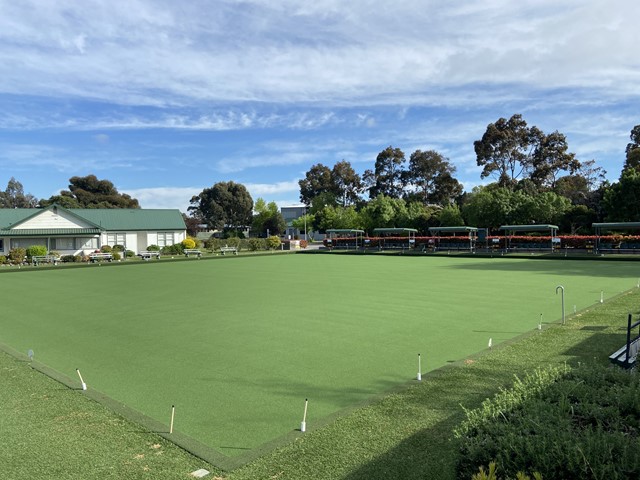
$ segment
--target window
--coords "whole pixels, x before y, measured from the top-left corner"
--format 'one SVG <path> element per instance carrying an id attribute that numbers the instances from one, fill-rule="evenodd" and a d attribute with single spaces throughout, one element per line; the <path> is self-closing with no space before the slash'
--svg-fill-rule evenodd
<path id="1" fill-rule="evenodd" d="M 76 238 L 76 248 L 79 249 L 97 249 L 98 247 L 98 239 L 96 238 Z"/>
<path id="2" fill-rule="evenodd" d="M 4 251 L 4 246 L 3 239 L 0 239 L 0 252 Z"/>
<path id="3" fill-rule="evenodd" d="M 65 237 L 63 238 L 53 238 L 51 244 L 53 249 L 60 250 L 74 250 L 74 237 Z"/>
<path id="4" fill-rule="evenodd" d="M 36 238 L 12 238 L 10 241 L 10 249 L 17 248 L 27 248 L 31 246 L 38 245 L 42 245 L 47 246 L 47 239 L 45 238 L 40 239 Z"/>
<path id="5" fill-rule="evenodd" d="M 110 246 L 119 245 L 125 246 L 126 237 L 125 233 L 109 233 L 106 235 L 107 239 L 107 240 L 106 244 Z"/>
<path id="6" fill-rule="evenodd" d="M 172 232 L 158 232 L 158 241 L 157 246 L 162 247 L 172 245 L 174 244 L 174 233 Z"/>

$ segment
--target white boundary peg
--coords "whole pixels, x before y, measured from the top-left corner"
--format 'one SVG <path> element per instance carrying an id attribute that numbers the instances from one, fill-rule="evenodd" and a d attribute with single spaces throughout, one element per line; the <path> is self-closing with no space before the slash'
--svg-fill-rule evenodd
<path id="1" fill-rule="evenodd" d="M 419 352 L 418 355 L 418 365 L 417 380 L 420 381 L 421 381 L 421 356 Z"/>
<path id="2" fill-rule="evenodd" d="M 304 408 L 303 419 L 300 426 L 300 430 L 301 432 L 305 432 L 306 430 L 306 420 L 308 405 L 308 399 L 305 399 L 305 404 Z"/>
<path id="3" fill-rule="evenodd" d="M 491 349 L 492 349 L 492 339 L 490 336 L 488 343 L 488 348 Z"/>
<path id="4" fill-rule="evenodd" d="M 76 369 L 76 371 L 78 375 L 82 386 L 82 390 L 85 391 L 87 390 L 87 386 L 83 379 L 83 378 L 79 370 L 80 369 Z"/>
<path id="5" fill-rule="evenodd" d="M 171 434 L 173 433 L 173 429 L 175 412 L 175 407 L 173 404 L 171 408 L 171 413 L 170 426 L 169 433 Z"/>

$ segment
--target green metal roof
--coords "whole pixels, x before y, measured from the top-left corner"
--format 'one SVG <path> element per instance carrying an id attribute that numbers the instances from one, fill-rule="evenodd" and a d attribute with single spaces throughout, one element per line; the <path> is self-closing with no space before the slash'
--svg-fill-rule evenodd
<path id="1" fill-rule="evenodd" d="M 615 222 L 611 223 L 592 223 L 592 227 L 598 230 L 607 229 L 611 229 L 613 230 L 618 229 L 622 230 L 627 229 L 627 230 L 634 229 L 640 229 L 640 222 Z"/>
<path id="2" fill-rule="evenodd" d="M 557 230 L 559 226 L 547 224 L 533 224 L 531 225 L 503 225 L 498 229 L 502 230 L 517 232 L 528 231 L 530 232 L 535 231 L 542 231 Z"/>
<path id="3" fill-rule="evenodd" d="M 352 229 L 327 229 L 326 232 L 329 233 L 364 233 L 364 230 Z"/>
<path id="4" fill-rule="evenodd" d="M 64 236 L 76 236 L 95 235 L 100 234 L 101 230 L 97 228 L 80 228 L 76 229 L 70 228 L 64 228 L 62 229 L 4 229 L 0 230 L 0 236 L 21 237 L 26 237 L 39 236 L 46 237 L 57 236 L 55 237 Z"/>
<path id="5" fill-rule="evenodd" d="M 186 226 L 179 210 L 175 209 L 66 209 L 59 206 L 53 205 L 43 209 L 0 209 L 0 230 L 5 231 L 13 230 L 16 226 L 41 213 L 54 207 L 65 211 L 81 220 L 94 226 L 96 230 L 119 231 L 136 231 L 147 230 L 151 231 L 166 230 L 185 230 Z M 22 230 L 24 235 L 26 230 Z M 3 235 L 13 235 L 7 233 Z"/>
<path id="6" fill-rule="evenodd" d="M 409 233 L 409 232 L 413 233 L 417 233 L 418 231 L 417 229 L 409 228 L 376 228 L 372 231 L 375 233 Z"/>
<path id="7" fill-rule="evenodd" d="M 478 230 L 478 227 L 462 226 L 450 226 L 448 227 L 429 227 L 429 231 L 438 233 L 439 232 L 443 232 L 447 233 L 449 232 L 456 233 L 473 232 Z"/>
<path id="8" fill-rule="evenodd" d="M 173 209 L 69 209 L 69 211 L 99 226 L 104 230 L 114 231 L 119 230 L 125 231 L 146 230 L 185 230 L 186 226 L 179 210 Z"/>

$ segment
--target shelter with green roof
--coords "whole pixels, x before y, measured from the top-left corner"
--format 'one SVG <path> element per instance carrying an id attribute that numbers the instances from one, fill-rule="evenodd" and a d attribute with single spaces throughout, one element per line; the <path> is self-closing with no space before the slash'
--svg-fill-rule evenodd
<path id="1" fill-rule="evenodd" d="M 33 245 L 45 245 L 48 251 L 55 251 L 63 255 L 79 255 L 89 253 L 106 245 L 120 245 L 136 253 L 145 250 L 151 245 L 166 246 L 179 243 L 186 238 L 186 225 L 179 210 L 175 209 L 68 209 L 54 204 L 45 208 L 19 209 L 0 209 L 0 254 L 8 254 L 11 249 L 18 247 L 27 248 Z"/>
<path id="2" fill-rule="evenodd" d="M 326 232 L 327 237 L 325 240 L 325 244 L 331 248 L 342 247 L 348 248 L 351 247 L 357 248 L 363 245 L 364 230 L 356 229 L 327 229 Z"/>
<path id="3" fill-rule="evenodd" d="M 506 240 L 507 241 L 506 245 L 507 251 L 512 248 L 511 244 L 511 240 L 514 235 L 535 232 L 540 232 L 547 233 L 550 237 L 550 242 L 548 246 L 552 252 L 556 243 L 558 246 L 561 239 L 557 238 L 558 226 L 549 224 L 532 224 L 530 225 L 504 225 L 499 228 L 505 232 Z M 532 238 L 532 248 L 538 248 L 534 243 Z"/>
<path id="4" fill-rule="evenodd" d="M 373 231 L 373 235 L 379 238 L 378 245 L 380 249 L 391 248 L 413 248 L 415 245 L 415 238 L 418 230 L 411 228 L 375 228 Z"/>
<path id="5" fill-rule="evenodd" d="M 429 233 L 436 237 L 436 248 L 464 250 L 474 251 L 475 249 L 478 236 L 478 227 L 462 226 L 448 226 L 446 227 L 429 227 Z M 457 238 L 447 238 L 442 241 L 441 236 L 450 237 L 459 237 Z"/>
<path id="6" fill-rule="evenodd" d="M 633 242 L 624 241 L 617 245 L 617 248 L 613 248 L 613 245 L 603 243 L 601 237 L 603 236 L 603 232 L 608 233 L 627 231 L 640 230 L 640 222 L 611 222 L 607 223 L 593 223 L 591 227 L 595 229 L 596 237 L 595 253 L 602 253 L 603 251 L 624 252 L 636 253 L 640 250 L 640 246 L 637 241 Z"/>

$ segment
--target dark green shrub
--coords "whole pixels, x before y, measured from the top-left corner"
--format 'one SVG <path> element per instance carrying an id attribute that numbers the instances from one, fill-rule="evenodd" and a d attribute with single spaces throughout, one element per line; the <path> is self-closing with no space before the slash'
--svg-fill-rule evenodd
<path id="1" fill-rule="evenodd" d="M 152 244 L 153 245 L 149 245 L 146 250 L 149 251 L 160 251 L 160 247 L 158 245 Z"/>
<path id="2" fill-rule="evenodd" d="M 259 238 L 250 238 L 247 242 L 247 246 L 248 250 L 252 251 L 265 250 L 266 248 L 266 244 L 265 239 Z"/>
<path id="3" fill-rule="evenodd" d="M 113 250 L 114 249 L 110 246 L 108 245 L 104 245 L 100 247 L 100 252 L 105 253 L 111 253 Z"/>
<path id="4" fill-rule="evenodd" d="M 503 391 L 490 401 L 485 401 L 481 408 L 467 412 L 467 419 L 456 431 L 460 454 L 457 466 L 457 478 L 469 478 L 479 467 L 494 460 L 506 476 L 515 476 L 518 471 L 539 471 L 544 478 L 568 478 L 618 480 L 640 477 L 640 377 L 619 370 L 601 366 L 584 366 L 573 370 L 552 369 L 538 372 L 522 381 L 518 380 L 512 389 Z"/>
<path id="5" fill-rule="evenodd" d="M 47 255 L 48 250 L 46 246 L 42 245 L 31 245 L 33 246 L 29 246 L 26 250 L 26 254 L 29 259 L 33 258 L 35 256 L 42 256 Z"/>
<path id="6" fill-rule="evenodd" d="M 121 260 L 121 258 L 122 258 L 120 253 L 116 251 L 113 251 L 112 254 L 112 259 L 116 261 Z"/>
<path id="7" fill-rule="evenodd" d="M 179 244 L 169 245 L 164 247 L 160 250 L 163 255 L 180 255 L 184 254 L 184 247 L 181 243 L 177 243 Z"/>
<path id="8" fill-rule="evenodd" d="M 217 238 L 211 237 L 205 241 L 205 248 L 206 248 L 211 251 L 219 250 L 220 246 L 222 245 L 221 240 Z"/>
<path id="9" fill-rule="evenodd" d="M 61 257 L 61 261 L 64 263 L 72 263 L 77 261 L 76 258 L 76 256 L 72 255 L 66 255 Z"/>
<path id="10" fill-rule="evenodd" d="M 17 247 L 12 249 L 11 249 L 9 253 L 9 257 L 10 263 L 17 265 L 22 263 L 25 261 L 26 255 L 26 248 Z"/>
<path id="11" fill-rule="evenodd" d="M 125 247 L 122 245 L 117 244 L 113 246 L 112 249 L 113 252 L 123 252 L 125 251 Z"/>
<path id="12" fill-rule="evenodd" d="M 242 247 L 241 243 L 241 239 L 237 237 L 232 237 L 225 239 L 222 243 L 222 244 L 230 247 L 234 247 L 239 251 L 241 251 Z"/>
<path id="13" fill-rule="evenodd" d="M 126 250 L 125 254 L 127 258 L 131 258 L 135 256 L 135 252 L 134 252 L 131 250 Z"/>
<path id="14" fill-rule="evenodd" d="M 7 257 L 4 255 L 0 255 L 0 264 L 6 264 L 7 262 Z"/>

